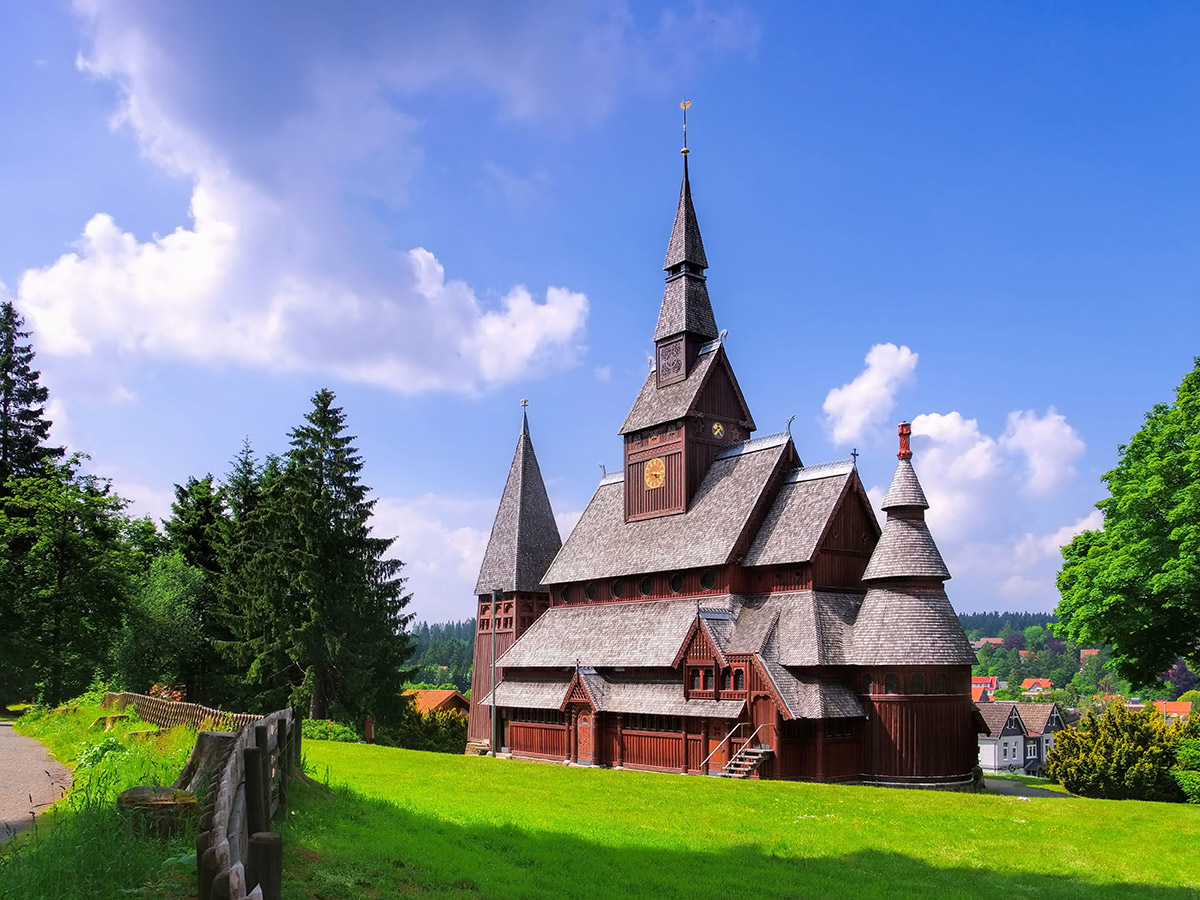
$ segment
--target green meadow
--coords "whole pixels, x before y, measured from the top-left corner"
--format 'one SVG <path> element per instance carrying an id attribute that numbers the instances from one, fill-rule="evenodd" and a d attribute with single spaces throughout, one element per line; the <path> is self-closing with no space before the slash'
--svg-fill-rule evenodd
<path id="1" fill-rule="evenodd" d="M 1057 798 L 1033 799 L 908 790 L 747 781 L 590 769 L 434 754 L 362 745 L 305 741 L 308 772 L 333 790 L 296 784 L 285 833 L 285 898 L 466 897 L 521 900 L 577 898 L 855 898 L 918 898 L 928 900 L 1029 897 L 1100 900 L 1178 900 L 1200 896 L 1200 809 L 1196 806 Z"/>

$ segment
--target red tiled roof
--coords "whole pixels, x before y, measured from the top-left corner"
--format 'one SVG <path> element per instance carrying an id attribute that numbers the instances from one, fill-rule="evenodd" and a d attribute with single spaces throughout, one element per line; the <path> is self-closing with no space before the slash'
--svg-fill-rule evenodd
<path id="1" fill-rule="evenodd" d="M 991 702 L 992 699 L 988 688 L 984 686 L 977 686 L 973 685 L 971 689 L 972 697 L 973 702 Z"/>
<path id="2" fill-rule="evenodd" d="M 986 688 L 990 690 L 994 690 L 998 688 L 998 676 L 972 676 L 971 683 L 972 687 L 979 687 Z"/>
<path id="3" fill-rule="evenodd" d="M 1098 655 L 1100 649 L 1092 648 L 1085 648 L 1080 650 L 1080 655 L 1081 659 L 1091 656 Z"/>
<path id="4" fill-rule="evenodd" d="M 1036 686 L 1046 690 L 1052 690 L 1054 686 L 1050 679 L 1042 678 L 1028 678 L 1023 680 L 1021 687 L 1024 690 L 1029 690 Z"/>
<path id="5" fill-rule="evenodd" d="M 1153 702 L 1155 706 L 1164 716 L 1170 716 L 1187 717 L 1191 713 L 1192 703 L 1189 701 L 1169 701 L 1157 700 Z"/>
<path id="6" fill-rule="evenodd" d="M 414 705 L 419 713 L 424 714 L 437 709 L 449 709 L 464 712 L 469 711 L 469 702 L 456 690 L 422 689 L 424 690 L 405 690 L 405 694 L 413 698 Z"/>

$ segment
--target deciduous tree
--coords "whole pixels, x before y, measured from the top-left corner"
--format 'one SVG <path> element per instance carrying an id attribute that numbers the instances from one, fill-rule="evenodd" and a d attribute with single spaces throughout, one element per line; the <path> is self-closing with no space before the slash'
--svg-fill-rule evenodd
<path id="1" fill-rule="evenodd" d="M 1179 387 L 1173 403 L 1156 405 L 1128 444 L 1120 447 L 1117 466 L 1102 477 L 1111 495 L 1097 504 L 1105 516 L 1102 530 L 1082 532 L 1063 550 L 1064 562 L 1057 581 L 1061 595 L 1056 632 L 1084 646 L 1110 645 L 1117 670 L 1136 685 L 1156 683 L 1179 657 L 1200 669 L 1200 356 Z"/>

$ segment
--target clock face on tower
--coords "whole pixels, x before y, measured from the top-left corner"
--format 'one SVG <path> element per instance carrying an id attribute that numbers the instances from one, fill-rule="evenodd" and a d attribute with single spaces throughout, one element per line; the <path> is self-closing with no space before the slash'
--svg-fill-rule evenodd
<path id="1" fill-rule="evenodd" d="M 660 487 L 664 484 L 666 476 L 666 467 L 663 459 L 660 457 L 651 459 L 645 464 L 644 471 L 644 483 L 647 490 L 655 489 Z"/>

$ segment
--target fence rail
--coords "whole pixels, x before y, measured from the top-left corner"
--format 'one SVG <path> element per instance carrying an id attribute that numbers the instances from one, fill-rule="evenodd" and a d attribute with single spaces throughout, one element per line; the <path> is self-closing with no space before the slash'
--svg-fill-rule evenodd
<path id="1" fill-rule="evenodd" d="M 229 749 L 210 780 L 196 844 L 200 900 L 278 900 L 281 891 L 282 838 L 269 828 L 276 813 L 287 810 L 289 779 L 299 771 L 301 756 L 301 716 L 290 707 L 262 716 L 226 712 L 188 703 L 173 702 L 137 694 L 107 694 L 103 705 L 120 709 L 132 703 L 142 719 L 164 728 L 185 725 L 213 728 L 223 726 L 237 735 L 228 744 Z M 198 761 L 202 748 L 199 742 L 188 768 Z"/>

